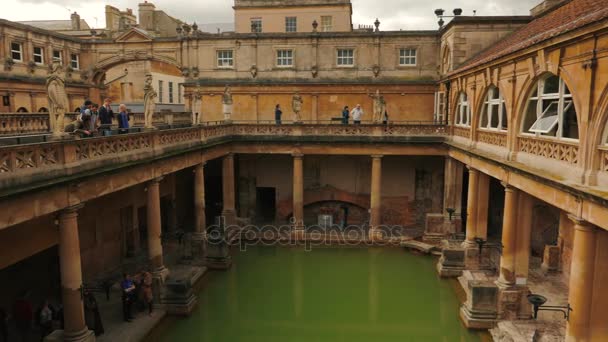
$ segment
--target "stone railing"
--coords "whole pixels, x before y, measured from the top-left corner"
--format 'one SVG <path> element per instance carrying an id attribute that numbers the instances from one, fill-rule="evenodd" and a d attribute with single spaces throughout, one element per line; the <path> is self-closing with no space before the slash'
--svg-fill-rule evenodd
<path id="1" fill-rule="evenodd" d="M 50 132 L 49 113 L 0 113 L 0 135 L 38 134 L 45 134 Z M 153 115 L 153 125 L 157 126 L 166 125 L 185 125 L 191 123 L 191 112 L 160 112 Z M 143 113 L 131 113 L 130 126 L 144 126 L 144 117 Z M 79 114 L 71 112 L 65 114 L 65 125 L 75 120 Z"/>
<path id="2" fill-rule="evenodd" d="M 470 139 L 470 133 L 471 129 L 466 127 L 453 126 L 453 135 L 456 136 L 462 137 L 468 139 Z"/>
<path id="3" fill-rule="evenodd" d="M 608 147 L 602 147 L 599 149 L 600 155 L 600 171 L 608 172 Z"/>
<path id="4" fill-rule="evenodd" d="M 4 179 L 30 172 L 45 172 L 49 167 L 57 170 L 92 160 L 107 158 L 117 158 L 129 154 L 141 158 L 162 153 L 165 148 L 173 149 L 184 147 L 202 146 L 211 139 L 230 138 L 237 136 L 265 136 L 269 137 L 286 136 L 309 136 L 314 140 L 316 136 L 323 137 L 339 136 L 358 137 L 398 137 L 425 136 L 434 137 L 441 141 L 445 135 L 445 127 L 440 125 L 357 125 L 324 125 L 305 124 L 289 125 L 208 123 L 200 126 L 173 129 L 144 131 L 139 133 L 123 134 L 80 139 L 74 138 L 64 140 L 20 145 L 0 146 L 0 189 Z"/>
<path id="5" fill-rule="evenodd" d="M 518 139 L 518 151 L 556 160 L 576 165 L 578 162 L 578 157 L 579 147 L 577 143 L 573 143 L 547 139 L 545 138 L 520 136 Z"/>
<path id="6" fill-rule="evenodd" d="M 507 147 L 507 136 L 506 132 L 496 132 L 482 131 L 478 131 L 477 138 L 478 141 L 484 143 L 498 146 L 503 147 Z"/>

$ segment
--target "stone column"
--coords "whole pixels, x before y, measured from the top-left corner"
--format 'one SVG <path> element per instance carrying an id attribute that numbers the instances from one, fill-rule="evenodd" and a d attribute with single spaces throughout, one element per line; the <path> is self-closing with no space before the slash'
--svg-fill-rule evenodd
<path id="1" fill-rule="evenodd" d="M 303 163 L 303 154 L 298 153 L 294 153 L 293 156 L 293 224 L 294 230 L 304 230 L 304 210 L 303 206 L 304 198 Z"/>
<path id="2" fill-rule="evenodd" d="M 456 160 L 450 157 L 445 157 L 445 171 L 443 214 L 445 214 L 448 225 L 450 226 L 449 233 L 461 232 L 461 216 L 462 206 L 461 201 L 462 193 L 463 171 L 463 164 Z M 451 220 L 450 219 L 447 209 L 449 208 L 454 209 Z"/>
<path id="3" fill-rule="evenodd" d="M 59 216 L 59 252 L 62 295 L 62 301 L 64 308 L 64 322 L 63 341 L 94 341 L 95 339 L 93 332 L 89 331 L 85 323 L 84 314 L 82 292 L 82 275 L 78 223 L 77 221 L 78 215 L 77 211 L 84 205 L 78 205 L 66 209 L 61 212 Z"/>
<path id="4" fill-rule="evenodd" d="M 234 169 L 234 156 L 231 152 L 223 158 L 222 165 L 222 179 L 223 201 L 223 206 L 222 215 L 225 220 L 225 224 L 228 226 L 236 224 L 235 198 Z"/>
<path id="5" fill-rule="evenodd" d="M 502 243 L 503 247 L 500 262 L 500 273 L 496 284 L 500 287 L 511 287 L 515 285 L 515 259 L 517 235 L 517 211 L 519 191 L 508 184 L 503 183 L 505 190 L 505 196 L 503 220 L 502 239 Z"/>
<path id="6" fill-rule="evenodd" d="M 566 337 L 566 341 L 589 341 L 589 326 L 591 315 L 591 308 L 593 293 L 593 283 L 595 270 L 596 248 L 597 231 L 596 228 L 579 218 L 569 215 L 569 217 L 574 223 L 574 236 L 571 265 L 569 287 L 569 294 L 568 301 L 573 310 L 570 315 L 570 318 L 567 324 Z"/>
<path id="7" fill-rule="evenodd" d="M 371 189 L 370 198 L 370 228 L 369 235 L 370 239 L 376 239 L 380 237 L 380 231 L 378 230 L 381 223 L 381 161 L 382 155 L 372 155 Z"/>
<path id="8" fill-rule="evenodd" d="M 163 177 L 159 177 L 148 182 L 147 187 L 147 221 L 148 243 L 148 257 L 153 276 L 164 281 L 165 278 L 168 272 L 164 265 L 163 258 L 163 251 L 161 241 L 161 220 L 160 197 L 160 193 L 159 184 Z"/>
<path id="9" fill-rule="evenodd" d="M 205 185 L 204 170 L 205 162 L 195 165 L 194 176 L 194 189 L 195 193 L 194 195 L 195 217 L 195 229 L 193 237 L 196 240 L 200 240 L 204 239 L 206 231 L 205 199 Z"/>
<path id="10" fill-rule="evenodd" d="M 490 176 L 482 172 L 478 172 L 477 176 L 477 195 L 476 202 L 477 212 L 475 218 L 476 222 L 475 227 L 475 236 L 483 240 L 487 240 L 488 220 L 489 198 L 489 192 Z"/>
<path id="11" fill-rule="evenodd" d="M 463 244 L 463 247 L 470 248 L 477 247 L 477 244 L 475 243 L 477 218 L 477 212 L 478 178 L 478 171 L 468 165 L 469 175 L 468 186 L 467 209 L 466 234 L 466 239 Z"/>
<path id="12" fill-rule="evenodd" d="M 529 264 L 531 248 L 530 249 L 531 239 L 532 219 L 532 215 L 534 199 L 529 195 L 523 192 L 520 192 L 519 197 L 518 210 L 517 215 L 518 219 L 517 224 L 517 229 L 515 263 L 515 267 L 516 285 L 527 285 L 527 281 L 529 270 Z"/>

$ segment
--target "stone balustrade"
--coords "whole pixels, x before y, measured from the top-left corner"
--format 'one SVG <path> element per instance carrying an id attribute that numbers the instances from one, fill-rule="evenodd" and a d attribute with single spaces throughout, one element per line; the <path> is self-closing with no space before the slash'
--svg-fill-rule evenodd
<path id="1" fill-rule="evenodd" d="M 578 156 L 579 148 L 578 143 L 573 143 L 537 137 L 528 137 L 520 136 L 518 139 L 518 150 L 521 152 L 552 159 L 575 165 L 578 164 Z"/>
<path id="2" fill-rule="evenodd" d="M 504 132 L 479 131 L 478 134 L 477 140 L 480 142 L 501 147 L 507 147 L 507 134 L 508 133 Z"/>

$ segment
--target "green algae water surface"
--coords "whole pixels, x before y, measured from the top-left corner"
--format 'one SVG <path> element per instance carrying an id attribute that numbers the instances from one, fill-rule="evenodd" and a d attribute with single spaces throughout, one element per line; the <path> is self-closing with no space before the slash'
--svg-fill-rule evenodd
<path id="1" fill-rule="evenodd" d="M 206 282 L 199 295 L 198 306 L 190 317 L 182 319 L 170 319 L 152 334 L 155 341 L 208 341 L 212 342 L 263 341 L 268 342 L 309 341 L 374 341 L 480 341 L 479 336 L 463 327 L 458 318 L 458 301 L 450 283 L 439 279 L 435 272 L 436 259 L 411 254 L 401 249 L 391 248 L 317 248 L 310 251 L 293 247 L 249 247 L 245 252 L 234 251 L 232 268 L 226 271 L 215 271 L 206 275 Z"/>

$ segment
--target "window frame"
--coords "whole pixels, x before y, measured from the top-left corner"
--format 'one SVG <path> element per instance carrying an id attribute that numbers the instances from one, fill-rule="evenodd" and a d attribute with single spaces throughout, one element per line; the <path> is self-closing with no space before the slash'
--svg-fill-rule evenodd
<path id="1" fill-rule="evenodd" d="M 278 68 L 291 68 L 295 67 L 295 50 L 292 48 L 279 48 L 275 49 L 275 66 Z M 280 62 L 281 60 L 288 61 L 292 62 L 289 64 L 281 64 Z M 286 53 L 289 52 L 291 56 L 280 56 L 281 53 Z"/>
<path id="2" fill-rule="evenodd" d="M 164 103 L 163 98 L 164 93 L 163 91 L 164 85 L 164 81 L 162 80 L 158 80 L 158 93 L 157 91 L 158 97 L 158 103 Z"/>
<path id="3" fill-rule="evenodd" d="M 216 52 L 216 67 L 219 69 L 234 69 L 235 61 L 235 57 L 234 59 L 235 54 L 234 49 L 217 49 Z M 220 56 L 220 54 L 226 53 L 230 52 L 230 57 L 224 56 Z M 223 60 L 229 61 L 229 65 L 224 65 L 219 61 L 225 61 Z"/>
<path id="4" fill-rule="evenodd" d="M 79 54 L 75 53 L 70 53 L 70 67 L 75 70 L 79 70 L 80 69 L 80 65 Z M 75 59 L 73 58 L 76 57 Z"/>
<path id="5" fill-rule="evenodd" d="M 52 62 L 59 62 L 60 65 L 63 65 L 63 52 L 64 51 L 60 50 L 53 49 L 52 52 Z M 55 52 L 57 52 L 59 53 L 59 57 L 55 57 Z"/>
<path id="6" fill-rule="evenodd" d="M 484 102 L 482 103 L 481 110 L 479 117 L 479 124 L 478 129 L 483 130 L 504 132 L 508 132 L 508 120 L 505 101 L 502 93 L 497 86 L 492 85 L 488 89 L 484 98 Z M 497 111 L 497 123 L 496 127 L 492 127 L 492 115 L 495 108 Z M 485 116 L 487 119 L 487 124 L 485 127 L 481 125 Z M 496 90 L 498 93 L 498 97 L 494 98 Z M 503 116 L 507 121 L 505 124 L 503 121 Z"/>
<path id="7" fill-rule="evenodd" d="M 418 62 L 417 54 L 417 50 L 419 49 L 412 47 L 402 47 L 398 49 L 398 65 L 401 67 L 412 67 L 417 66 L 417 60 Z M 413 51 L 413 56 L 411 55 L 404 55 L 402 54 L 406 51 Z M 409 59 L 413 59 L 413 63 L 404 63 L 404 62 Z"/>
<path id="8" fill-rule="evenodd" d="M 175 103 L 174 102 L 174 82 L 172 81 L 168 81 L 168 102 L 171 104 Z"/>
<path id="9" fill-rule="evenodd" d="M 44 54 L 45 50 L 44 47 L 40 46 L 34 46 L 32 56 L 33 54 L 33 60 L 35 64 L 39 65 L 43 65 L 45 61 Z M 36 53 L 37 48 L 38 49 L 41 51 L 38 53 Z M 36 58 L 39 57 L 40 61 L 36 61 Z"/>
<path id="10" fill-rule="evenodd" d="M 468 95 L 463 91 L 461 91 L 458 96 L 458 101 L 456 107 L 456 113 L 454 121 L 454 126 L 459 127 L 470 128 L 472 119 L 471 114 L 471 108 L 470 103 L 468 99 Z"/>
<path id="11" fill-rule="evenodd" d="M 320 16 L 321 26 L 321 31 L 324 32 L 329 32 L 333 31 L 333 16 L 330 15 Z M 326 23 L 326 21 L 328 18 L 329 23 Z"/>
<path id="12" fill-rule="evenodd" d="M 288 33 L 292 33 L 297 32 L 297 16 L 288 16 L 286 17 L 285 18 L 285 32 Z M 289 20 L 293 20 L 293 22 L 292 22 Z"/>
<path id="13" fill-rule="evenodd" d="M 340 48 L 336 48 L 336 67 L 341 68 L 353 68 L 355 65 L 356 61 L 355 52 L 355 48 L 347 47 L 338 47 Z M 340 56 L 340 51 L 349 51 L 351 52 L 351 56 Z M 347 59 L 352 59 L 352 60 L 351 64 L 348 64 L 340 63 L 341 58 L 342 60 Z"/>
<path id="14" fill-rule="evenodd" d="M 254 18 L 250 18 L 250 27 L 251 33 L 262 33 L 263 31 L 263 25 L 262 18 L 256 17 Z M 258 24 L 260 25 L 256 25 L 256 30 L 254 30 L 254 22 L 260 23 Z"/>
<path id="15" fill-rule="evenodd" d="M 10 47 L 10 55 L 12 60 L 16 62 L 23 62 L 23 58 L 24 46 L 22 42 L 12 41 Z M 15 58 L 15 53 L 19 53 L 19 58 Z M 15 45 L 18 46 L 18 50 L 15 50 L 14 47 Z"/>

